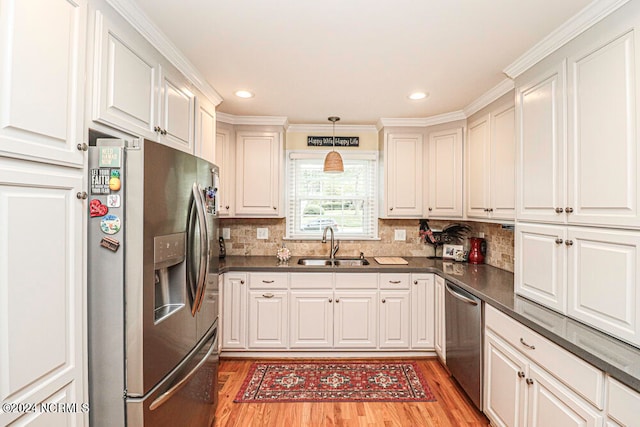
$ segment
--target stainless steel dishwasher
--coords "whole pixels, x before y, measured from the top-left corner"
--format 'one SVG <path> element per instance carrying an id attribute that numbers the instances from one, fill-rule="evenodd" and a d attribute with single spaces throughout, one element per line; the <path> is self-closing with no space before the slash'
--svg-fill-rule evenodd
<path id="1" fill-rule="evenodd" d="M 482 349 L 483 323 L 482 304 L 481 300 L 447 280 L 446 285 L 445 307 L 446 319 L 446 363 L 450 372 L 478 409 L 482 410 Z"/>

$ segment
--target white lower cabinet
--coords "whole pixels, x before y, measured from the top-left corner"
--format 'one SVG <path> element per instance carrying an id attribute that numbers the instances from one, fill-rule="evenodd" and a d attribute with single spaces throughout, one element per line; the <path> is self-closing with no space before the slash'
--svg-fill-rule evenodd
<path id="1" fill-rule="evenodd" d="M 602 372 L 489 306 L 485 305 L 484 405 L 484 411 L 494 426 L 529 426 L 534 427 L 603 426 L 604 376 Z"/>
<path id="2" fill-rule="evenodd" d="M 379 347 L 382 349 L 407 349 L 410 345 L 410 339 L 409 335 L 410 327 L 409 323 L 410 317 L 410 291 L 384 291 L 380 291 L 379 320 Z"/>
<path id="3" fill-rule="evenodd" d="M 247 277 L 246 273 L 226 273 L 222 290 L 222 311 L 221 315 L 222 323 L 222 345 L 223 349 L 247 349 L 247 332 L 246 328 L 247 316 Z"/>
<path id="4" fill-rule="evenodd" d="M 249 348 L 258 348 L 281 349 L 287 348 L 288 320 L 288 291 L 249 291 L 249 323 L 248 327 L 249 335 Z"/>
<path id="5" fill-rule="evenodd" d="M 435 326 L 436 322 L 435 315 L 437 308 L 435 305 L 434 280 L 434 274 L 411 274 L 411 285 L 411 348 L 416 349 L 433 349 L 435 346 Z M 435 276 L 435 280 L 442 278 Z"/>
<path id="6" fill-rule="evenodd" d="M 435 274 L 434 284 L 435 304 L 434 302 L 435 314 L 435 319 L 434 326 L 435 324 L 434 345 L 436 353 L 442 362 L 446 361 L 446 340 L 445 303 L 445 279 Z"/>
<path id="7" fill-rule="evenodd" d="M 376 290 L 366 291 L 341 291 L 335 291 L 334 310 L 334 348 L 360 348 L 375 349 L 377 345 L 377 297 L 378 293 Z"/>
<path id="8" fill-rule="evenodd" d="M 222 351 L 271 350 L 380 350 L 434 350 L 434 311 L 433 274 L 385 273 L 308 273 L 233 272 L 224 274 L 222 298 Z"/>
<path id="9" fill-rule="evenodd" d="M 640 393 L 634 391 L 612 378 L 608 377 L 606 381 L 607 387 L 607 403 L 606 407 L 608 416 L 607 421 L 607 426 L 622 426 L 629 427 L 638 425 L 639 420 L 638 411 L 640 407 Z"/>

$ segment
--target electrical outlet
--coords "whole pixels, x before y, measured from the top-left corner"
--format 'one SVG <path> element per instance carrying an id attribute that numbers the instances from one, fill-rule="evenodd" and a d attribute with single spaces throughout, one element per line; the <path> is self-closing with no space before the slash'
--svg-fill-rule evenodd
<path id="1" fill-rule="evenodd" d="M 230 228 L 224 227 L 226 228 L 222 228 L 222 235 L 223 239 L 228 240 L 230 239 Z"/>
<path id="2" fill-rule="evenodd" d="M 484 232 L 478 232 L 478 236 L 479 238 L 483 238 L 485 237 Z"/>
<path id="3" fill-rule="evenodd" d="M 404 229 L 395 229 L 394 236 L 394 240 L 399 241 L 406 241 L 406 230 Z"/>
<path id="4" fill-rule="evenodd" d="M 268 239 L 268 228 L 257 228 L 257 239 Z"/>

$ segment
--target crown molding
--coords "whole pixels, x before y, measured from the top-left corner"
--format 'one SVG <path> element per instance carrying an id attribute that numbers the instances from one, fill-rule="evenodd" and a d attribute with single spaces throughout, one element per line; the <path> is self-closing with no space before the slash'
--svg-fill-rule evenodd
<path id="1" fill-rule="evenodd" d="M 588 29 L 629 1 L 630 0 L 595 0 L 531 48 L 510 65 L 502 71 L 510 78 L 515 79 L 525 71 Z"/>
<path id="2" fill-rule="evenodd" d="M 172 43 L 135 3 L 129 0 L 106 0 L 108 4 L 112 7 L 127 21 L 164 56 L 177 68 L 208 98 L 217 106 L 223 101 L 221 95 L 208 83 L 204 77 L 173 43 Z"/>
<path id="3" fill-rule="evenodd" d="M 496 100 L 510 91 L 514 89 L 514 80 L 507 78 L 472 102 L 463 109 L 465 116 L 469 117 Z"/>
<path id="4" fill-rule="evenodd" d="M 293 124 L 288 127 L 288 132 L 315 133 L 330 133 L 333 128 L 333 124 Z M 377 132 L 377 129 L 375 125 L 344 125 L 336 124 L 336 129 L 340 129 L 340 132 L 361 133 L 366 133 Z"/>
<path id="5" fill-rule="evenodd" d="M 463 120 L 467 118 L 463 110 L 459 110 L 457 111 L 451 112 L 424 118 L 380 118 L 377 124 L 377 129 L 381 129 L 384 127 L 424 127 L 447 123 L 458 120 Z"/>
<path id="6" fill-rule="evenodd" d="M 225 123 L 233 125 L 250 125 L 273 126 L 281 126 L 286 129 L 289 127 L 288 118 L 283 116 L 236 116 L 228 113 L 216 112 L 216 120 Z"/>

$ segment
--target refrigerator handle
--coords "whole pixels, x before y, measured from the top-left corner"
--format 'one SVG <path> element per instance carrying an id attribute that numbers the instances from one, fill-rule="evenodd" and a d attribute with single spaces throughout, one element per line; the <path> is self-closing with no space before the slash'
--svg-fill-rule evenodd
<path id="1" fill-rule="evenodd" d="M 196 280 L 197 282 L 192 309 L 192 315 L 195 316 L 199 309 L 203 295 L 204 287 L 206 280 L 206 276 L 208 261 L 209 242 L 208 241 L 208 227 L 206 221 L 201 188 L 194 182 L 192 189 L 199 225 L 200 243 L 200 259 L 198 275 Z"/>
<path id="2" fill-rule="evenodd" d="M 204 254 L 205 266 L 203 270 L 201 267 L 201 279 L 199 282 L 199 295 L 197 308 L 196 312 L 199 312 L 205 299 L 206 281 L 210 266 L 211 244 L 211 231 L 209 227 L 209 223 L 206 218 L 206 201 L 205 194 L 202 188 L 198 187 L 199 189 L 198 193 L 200 197 L 203 226 L 200 230 L 204 229 L 205 240 L 206 244 L 203 250 Z"/>
<path id="3" fill-rule="evenodd" d="M 196 373 L 200 369 L 203 364 L 207 362 L 212 353 L 217 349 L 217 331 L 213 342 L 213 343 L 205 355 L 190 372 L 185 375 L 182 379 L 161 395 L 153 401 L 150 405 L 149 409 L 152 411 L 156 409 L 166 402 L 186 384 Z"/>

